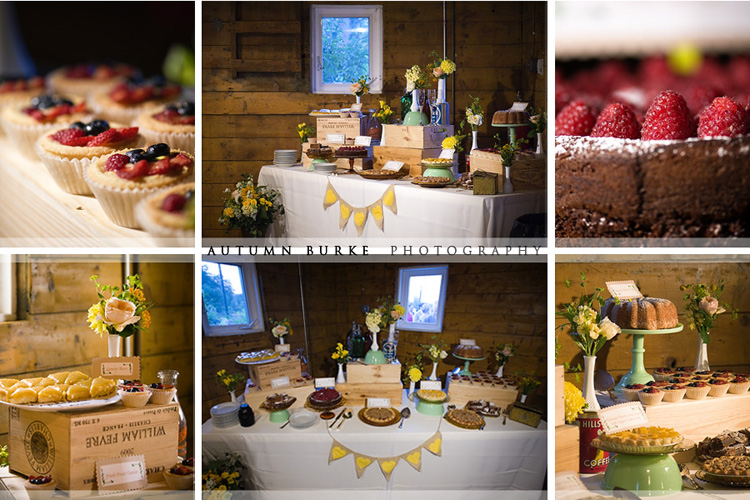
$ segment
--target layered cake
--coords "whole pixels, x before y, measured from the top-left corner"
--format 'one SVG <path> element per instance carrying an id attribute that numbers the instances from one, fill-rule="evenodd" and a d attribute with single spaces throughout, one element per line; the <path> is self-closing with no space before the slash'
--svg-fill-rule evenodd
<path id="1" fill-rule="evenodd" d="M 622 328 L 652 330 L 674 328 L 678 325 L 677 310 L 673 303 L 666 299 L 645 297 L 627 301 L 618 302 L 612 298 L 606 300 L 600 314 L 608 318 Z"/>

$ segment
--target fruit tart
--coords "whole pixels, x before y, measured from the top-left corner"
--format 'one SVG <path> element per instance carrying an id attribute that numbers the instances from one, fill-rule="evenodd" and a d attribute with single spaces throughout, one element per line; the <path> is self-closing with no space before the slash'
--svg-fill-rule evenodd
<path id="1" fill-rule="evenodd" d="M 49 86 L 56 92 L 83 97 L 87 97 L 92 94 L 109 91 L 115 86 L 129 78 L 134 77 L 140 72 L 132 66 L 124 64 L 87 64 L 83 63 L 62 67 L 50 73 L 47 79 Z"/>
<path id="2" fill-rule="evenodd" d="M 168 84 L 161 77 L 146 80 L 138 84 L 131 80 L 119 84 L 108 92 L 97 94 L 91 98 L 92 105 L 96 112 L 110 120 L 130 124 L 135 122 L 140 114 L 149 109 L 173 101 L 179 97 L 181 90 L 180 86 Z"/>
<path id="3" fill-rule="evenodd" d="M 147 149 L 124 150 L 101 157 L 90 163 L 84 173 L 86 181 L 107 215 L 112 221 L 121 226 L 139 228 L 138 223 L 135 218 L 135 207 L 142 200 L 162 189 L 193 181 L 195 165 L 193 156 L 186 152 L 172 149 L 165 142 L 149 146 Z"/>
<path id="4" fill-rule="evenodd" d="M 176 464 L 168 470 L 164 472 L 164 478 L 169 489 L 174 490 L 188 490 L 193 488 L 195 471 L 194 461 L 193 457 L 182 461 Z"/>
<path id="5" fill-rule="evenodd" d="M 686 388 L 680 385 L 676 385 L 672 384 L 662 388 L 664 394 L 663 401 L 670 402 L 677 402 L 683 399 L 686 392 Z"/>
<path id="6" fill-rule="evenodd" d="M 195 242 L 195 183 L 185 183 L 158 192 L 141 201 L 136 207 L 135 212 L 136 220 L 143 229 L 165 246 L 193 246 Z"/>
<path id="7" fill-rule="evenodd" d="M 153 383 L 148 387 L 152 394 L 151 399 L 151 404 L 164 405 L 171 403 L 174 397 L 177 392 L 176 388 L 172 385 L 160 383 Z"/>
<path id="8" fill-rule="evenodd" d="M 708 395 L 711 397 L 722 397 L 726 395 L 730 387 L 729 381 L 722 379 L 711 379 L 708 383 L 710 387 Z"/>
<path id="9" fill-rule="evenodd" d="M 37 154 L 60 188 L 72 194 L 92 194 L 90 189 L 84 178 L 84 171 L 94 159 L 128 147 L 134 147 L 142 140 L 137 127 L 125 127 L 102 120 L 93 120 L 85 123 L 81 121 L 53 129 L 39 138 L 34 146 Z"/>
<path id="10" fill-rule="evenodd" d="M 21 103 L 29 100 L 45 91 L 45 80 L 41 77 L 34 77 L 29 79 L 19 78 L 0 78 L 0 109 L 6 105 L 16 103 Z"/>
<path id="11" fill-rule="evenodd" d="M 146 406 L 152 395 L 150 389 L 140 384 L 133 384 L 120 388 L 118 391 L 124 406 L 130 408 L 140 408 Z"/>
<path id="12" fill-rule="evenodd" d="M 686 385 L 686 398 L 700 400 L 705 398 L 709 392 L 712 387 L 705 382 L 701 381 L 692 381 Z"/>
<path id="13" fill-rule="evenodd" d="M 0 112 L 0 122 L 11 142 L 27 157 L 34 160 L 38 159 L 34 147 L 36 141 L 42 134 L 60 126 L 87 119 L 90 113 L 85 103 L 79 98 L 68 98 L 55 95 L 44 94 L 35 97 L 30 100 L 20 104 L 7 105 Z"/>
<path id="14" fill-rule="evenodd" d="M 628 384 L 623 387 L 622 391 L 624 395 L 628 401 L 639 401 L 638 392 L 646 387 L 645 385 L 641 384 Z"/>
<path id="15" fill-rule="evenodd" d="M 184 101 L 177 103 L 172 103 L 165 106 L 145 111 L 138 117 L 137 124 L 148 143 L 155 143 L 164 142 L 169 144 L 173 147 L 194 154 L 195 148 L 195 106 L 193 102 Z"/>
<path id="16" fill-rule="evenodd" d="M 52 498 L 54 494 L 57 485 L 57 481 L 50 475 L 37 476 L 35 475 L 30 475 L 23 485 L 27 491 L 28 495 L 31 500 L 42 500 Z"/>
<path id="17" fill-rule="evenodd" d="M 647 387 L 637 392 L 640 402 L 644 405 L 654 405 L 659 404 L 662 400 L 664 396 L 664 392 L 656 387 Z"/>
<path id="18" fill-rule="evenodd" d="M 729 381 L 729 393 L 734 394 L 743 394 L 747 392 L 750 387 L 750 379 L 746 378 L 739 375 Z"/>

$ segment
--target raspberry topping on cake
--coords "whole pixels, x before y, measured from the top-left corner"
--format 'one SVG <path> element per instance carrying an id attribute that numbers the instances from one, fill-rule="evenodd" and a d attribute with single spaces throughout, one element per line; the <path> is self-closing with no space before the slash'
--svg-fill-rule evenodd
<path id="1" fill-rule="evenodd" d="M 555 132 L 556 136 L 564 135 L 575 136 L 588 136 L 596 122 L 596 113 L 594 109 L 580 100 L 575 100 L 570 103 L 560 111 L 555 120 Z"/>
<path id="2" fill-rule="evenodd" d="M 655 98 L 647 112 L 641 133 L 642 140 L 683 140 L 695 136 L 696 126 L 684 98 L 675 91 L 663 91 Z"/>
<path id="3" fill-rule="evenodd" d="M 121 178 L 130 180 L 153 175 L 169 175 L 182 173 L 183 168 L 192 164 L 192 160 L 188 157 L 181 153 L 171 151 L 168 145 L 161 143 L 147 147 L 146 152 L 142 149 L 131 150 L 124 154 L 114 154 L 109 157 L 105 166 L 105 171 L 113 171 Z"/>
<path id="4" fill-rule="evenodd" d="M 107 121 L 101 120 L 95 120 L 87 124 L 80 122 L 73 123 L 70 128 L 61 130 L 50 136 L 51 139 L 61 144 L 68 146 L 93 147 L 114 144 L 133 138 L 138 134 L 138 127 L 111 129 Z"/>
<path id="5" fill-rule="evenodd" d="M 747 133 L 747 119 L 746 112 L 743 106 L 734 99 L 727 97 L 717 97 L 700 115 L 698 130 L 698 136 L 702 138 L 709 137 L 719 136 L 734 137 Z"/>
<path id="6" fill-rule="evenodd" d="M 42 123 L 52 121 L 59 116 L 77 113 L 81 113 L 86 111 L 86 107 L 85 103 L 74 105 L 72 101 L 57 96 L 53 96 L 45 94 L 32 99 L 30 106 L 21 110 L 26 114 L 32 117 L 37 121 Z"/>
<path id="7" fill-rule="evenodd" d="M 27 80 L 22 78 L 14 79 L 4 79 L 0 78 L 0 94 L 11 92 L 14 92 L 30 90 L 43 90 L 45 86 L 44 78 L 40 77 L 35 77 Z"/>
<path id="8" fill-rule="evenodd" d="M 125 82 L 118 85 L 109 93 L 109 97 L 114 101 L 121 104 L 140 104 L 151 100 L 175 98 L 180 94 L 181 90 L 179 86 L 165 84 L 162 79 L 157 78 L 146 81 L 141 84 L 137 84 L 132 82 Z"/>
<path id="9" fill-rule="evenodd" d="M 191 125 L 195 124 L 195 107 L 193 102 L 187 101 L 166 106 L 164 110 L 154 115 L 153 118 L 161 122 L 176 125 Z"/>
<path id="10" fill-rule="evenodd" d="M 607 106 L 598 117 L 591 134 L 592 137 L 613 137 L 627 139 L 636 139 L 640 138 L 641 125 L 638 121 L 634 112 L 630 106 L 620 103 L 614 103 Z"/>

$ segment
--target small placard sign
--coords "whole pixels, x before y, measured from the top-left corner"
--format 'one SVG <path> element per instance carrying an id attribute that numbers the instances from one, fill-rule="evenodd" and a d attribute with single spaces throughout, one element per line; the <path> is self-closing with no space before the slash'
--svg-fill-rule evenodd
<path id="1" fill-rule="evenodd" d="M 524 102 L 514 102 L 509 110 L 510 111 L 524 111 L 528 107 L 528 103 Z"/>
<path id="2" fill-rule="evenodd" d="M 420 382 L 420 389 L 429 390 L 442 390 L 441 382 L 440 380 L 434 381 L 426 380 L 424 380 Z"/>
<path id="3" fill-rule="evenodd" d="M 144 455 L 137 455 L 135 456 L 125 456 L 113 458 L 96 460 L 96 472 L 98 491 L 118 491 L 142 489 L 146 488 L 148 483 L 145 459 Z"/>
<path id="4" fill-rule="evenodd" d="M 439 157 L 441 159 L 452 159 L 454 158 L 455 150 L 453 149 L 443 149 L 440 154 Z"/>
<path id="5" fill-rule="evenodd" d="M 365 147 L 370 147 L 372 138 L 369 136 L 356 136 L 355 139 L 354 145 L 364 146 Z"/>
<path id="6" fill-rule="evenodd" d="M 339 143 L 343 144 L 345 140 L 345 134 L 335 133 L 328 133 L 330 134 L 326 134 L 326 141 L 332 143 Z"/>
<path id="7" fill-rule="evenodd" d="M 460 345 L 476 345 L 476 340 L 474 339 L 462 339 L 464 338 L 460 339 Z"/>
<path id="8" fill-rule="evenodd" d="M 607 288 L 612 296 L 613 297 L 621 301 L 634 299 L 644 297 L 633 280 L 627 280 L 625 281 L 610 281 L 606 282 Z"/>
<path id="9" fill-rule="evenodd" d="M 291 345 L 289 344 L 279 344 L 275 345 L 275 352 L 283 353 L 286 352 L 290 352 Z"/>
<path id="10" fill-rule="evenodd" d="M 274 389 L 289 386 L 290 384 L 290 380 L 288 376 L 284 376 L 284 377 L 275 378 L 270 381 L 273 390 Z"/>
<path id="11" fill-rule="evenodd" d="M 350 107 L 350 111 L 357 112 L 361 112 L 363 104 L 361 103 L 352 103 Z"/>
<path id="12" fill-rule="evenodd" d="M 118 357 L 116 358 L 95 358 L 92 362 L 92 377 L 101 377 L 111 379 L 140 380 L 140 361 L 139 357 Z"/>
<path id="13" fill-rule="evenodd" d="M 335 387 L 335 378 L 333 377 L 329 377 L 327 378 L 316 378 L 315 381 L 315 385 L 316 389 L 330 387 Z"/>
<path id="14" fill-rule="evenodd" d="M 608 433 L 613 433 L 648 425 L 648 419 L 644 409 L 640 402 L 627 402 L 604 408 L 598 411 L 598 415 L 601 421 L 602 431 Z"/>
<path id="15" fill-rule="evenodd" d="M 392 161 L 388 161 L 383 165 L 382 170 L 393 171 L 397 172 L 398 170 L 399 172 L 403 165 L 403 162 L 396 161 L 394 160 L 390 160 Z"/>
<path id="16" fill-rule="evenodd" d="M 368 396 L 366 404 L 367 408 L 376 407 L 390 407 L 391 403 L 389 398 L 369 398 Z"/>

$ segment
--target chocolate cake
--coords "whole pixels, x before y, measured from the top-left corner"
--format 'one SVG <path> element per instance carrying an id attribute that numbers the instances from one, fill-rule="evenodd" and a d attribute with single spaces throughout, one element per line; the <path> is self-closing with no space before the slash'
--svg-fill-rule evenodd
<path id="1" fill-rule="evenodd" d="M 612 298 L 606 300 L 601 311 L 602 317 L 607 317 L 613 322 L 622 328 L 652 330 L 674 328 L 678 323 L 676 306 L 670 301 L 665 299 L 646 297 L 618 303 Z"/>

